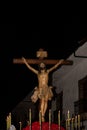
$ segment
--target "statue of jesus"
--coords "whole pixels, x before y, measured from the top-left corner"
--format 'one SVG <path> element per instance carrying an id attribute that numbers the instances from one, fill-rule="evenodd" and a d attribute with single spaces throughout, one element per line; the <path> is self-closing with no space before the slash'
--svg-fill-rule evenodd
<path id="1" fill-rule="evenodd" d="M 46 67 L 45 63 L 41 62 L 39 65 L 39 70 L 37 70 L 34 68 L 29 64 L 28 63 L 24 57 L 22 57 L 22 59 L 25 64 L 28 68 L 30 70 L 36 74 L 38 79 L 38 84 L 36 88 L 35 86 L 35 90 L 32 96 L 31 97 L 32 102 L 36 103 L 35 102 L 39 99 L 40 99 L 40 107 L 39 111 L 41 111 L 42 118 L 42 122 L 46 121 L 45 120 L 45 114 L 47 109 L 48 103 L 48 101 L 52 99 L 53 95 L 52 88 L 52 86 L 48 86 L 49 73 L 55 69 L 60 65 L 62 64 L 64 60 L 62 59 L 57 62 L 59 63 L 57 63 L 52 67 L 50 69 L 46 69 Z"/>

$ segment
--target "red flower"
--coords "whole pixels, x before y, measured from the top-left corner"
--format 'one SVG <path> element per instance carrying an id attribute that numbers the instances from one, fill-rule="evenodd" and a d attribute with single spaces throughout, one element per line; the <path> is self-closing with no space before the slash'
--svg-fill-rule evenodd
<path id="1" fill-rule="evenodd" d="M 58 125 L 53 123 L 52 123 L 49 127 L 49 122 L 43 122 L 42 125 L 42 130 L 49 130 L 49 128 L 50 126 L 51 130 L 58 130 L 59 126 Z M 33 122 L 32 125 L 32 130 L 40 130 L 40 126 L 39 122 Z M 29 126 L 25 126 L 27 127 L 23 128 L 23 130 L 29 130 L 31 128 Z M 65 130 L 61 125 L 60 130 Z"/>

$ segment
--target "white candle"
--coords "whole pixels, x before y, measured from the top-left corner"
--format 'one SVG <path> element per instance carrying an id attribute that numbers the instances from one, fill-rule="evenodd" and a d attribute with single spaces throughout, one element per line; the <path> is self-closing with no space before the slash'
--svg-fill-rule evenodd
<path id="1" fill-rule="evenodd" d="M 59 130 L 60 130 L 60 109 L 58 112 L 58 120 Z"/>
<path id="2" fill-rule="evenodd" d="M 22 124 L 23 123 L 19 122 L 20 128 L 20 130 L 22 129 Z"/>
<path id="3" fill-rule="evenodd" d="M 9 113 L 9 127 L 11 127 L 11 113 Z"/>
<path id="4" fill-rule="evenodd" d="M 68 109 L 67 118 L 70 119 L 70 113 Z"/>
<path id="5" fill-rule="evenodd" d="M 41 117 L 41 111 L 39 111 L 39 123 L 41 126 L 41 119 L 42 115 Z"/>
<path id="6" fill-rule="evenodd" d="M 71 124 L 72 130 L 74 129 L 74 118 L 71 119 Z"/>
<path id="7" fill-rule="evenodd" d="M 51 109 L 49 109 L 49 124 L 51 124 Z"/>
<path id="8" fill-rule="evenodd" d="M 78 115 L 78 128 L 80 128 L 80 115 Z"/>
<path id="9" fill-rule="evenodd" d="M 6 124 L 7 130 L 9 129 L 9 116 L 7 116 L 6 120 Z"/>
<path id="10" fill-rule="evenodd" d="M 51 129 L 51 109 L 49 109 L 49 130 Z"/>
<path id="11" fill-rule="evenodd" d="M 70 125 L 70 114 L 69 109 L 67 115 L 67 121 L 69 127 Z"/>
<path id="12" fill-rule="evenodd" d="M 31 127 L 31 109 L 29 109 L 29 123 Z"/>
<path id="13" fill-rule="evenodd" d="M 67 125 L 67 118 L 66 120 L 66 130 L 67 130 L 68 126 Z"/>
<path id="14" fill-rule="evenodd" d="M 75 127 L 77 130 L 77 116 L 75 116 Z"/>
<path id="15" fill-rule="evenodd" d="M 58 112 L 58 124 L 60 127 L 60 109 Z"/>

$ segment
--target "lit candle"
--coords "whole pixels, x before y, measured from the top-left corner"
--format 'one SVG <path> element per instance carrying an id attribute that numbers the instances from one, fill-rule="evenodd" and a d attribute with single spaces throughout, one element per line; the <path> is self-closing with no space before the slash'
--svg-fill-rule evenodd
<path id="1" fill-rule="evenodd" d="M 31 127 L 31 109 L 29 109 L 29 123 Z"/>
<path id="2" fill-rule="evenodd" d="M 67 118 L 70 119 L 70 113 L 68 109 Z"/>
<path id="3" fill-rule="evenodd" d="M 6 120 L 6 124 L 7 130 L 9 129 L 9 116 L 7 116 Z"/>
<path id="4" fill-rule="evenodd" d="M 49 109 L 49 124 L 51 124 L 51 109 Z"/>
<path id="5" fill-rule="evenodd" d="M 67 121 L 69 127 L 70 125 L 70 114 L 69 109 L 67 115 Z"/>
<path id="6" fill-rule="evenodd" d="M 27 121 L 27 125 L 29 126 L 29 121 Z"/>
<path id="7" fill-rule="evenodd" d="M 41 126 L 41 119 L 42 115 L 41 117 L 41 111 L 39 111 L 39 123 Z"/>
<path id="8" fill-rule="evenodd" d="M 9 127 L 11 127 L 11 113 L 9 113 Z"/>
<path id="9" fill-rule="evenodd" d="M 66 120 L 66 130 L 67 130 L 68 126 L 67 125 L 67 118 Z"/>
<path id="10" fill-rule="evenodd" d="M 42 123 L 41 117 L 42 119 L 42 114 L 40 110 L 39 112 L 39 118 L 40 130 L 42 129 L 41 123 Z"/>
<path id="11" fill-rule="evenodd" d="M 78 127 L 80 130 L 80 115 L 78 115 Z"/>
<path id="12" fill-rule="evenodd" d="M 59 130 L 60 130 L 60 109 L 58 112 L 58 120 Z"/>
<path id="13" fill-rule="evenodd" d="M 71 124 L 72 130 L 74 130 L 74 118 L 71 119 Z"/>
<path id="14" fill-rule="evenodd" d="M 20 128 L 20 130 L 22 129 L 22 124 L 23 123 L 19 122 Z"/>
<path id="15" fill-rule="evenodd" d="M 51 109 L 49 109 L 49 130 L 50 130 L 51 126 Z"/>
<path id="16" fill-rule="evenodd" d="M 75 127 L 77 130 L 77 116 L 75 116 Z"/>

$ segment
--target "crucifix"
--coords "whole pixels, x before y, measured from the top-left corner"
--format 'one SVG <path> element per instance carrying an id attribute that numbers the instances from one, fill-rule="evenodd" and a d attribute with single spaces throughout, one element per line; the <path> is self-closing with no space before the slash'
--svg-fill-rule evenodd
<path id="1" fill-rule="evenodd" d="M 49 65 L 50 63 L 50 65 L 55 64 L 60 60 L 56 59 L 58 60 L 50 59 L 44 59 L 47 58 L 48 54 L 47 55 L 47 51 L 45 51 L 41 48 L 40 47 L 39 51 L 36 52 L 36 54 L 37 58 L 40 58 L 38 59 L 26 59 L 27 63 L 32 64 L 40 64 L 41 62 L 45 62 L 44 63 Z M 20 58 L 18 59 L 13 59 L 13 63 L 16 64 L 24 64 L 23 60 Z M 73 61 L 71 60 L 64 60 L 62 64 L 63 65 L 72 65 L 73 63 Z"/>
<path id="2" fill-rule="evenodd" d="M 36 54 L 37 58 L 40 58 L 38 59 L 26 59 L 23 57 L 20 59 L 14 59 L 13 62 L 15 64 L 25 64 L 29 70 L 30 70 L 37 75 L 38 80 L 38 84 L 36 88 L 35 86 L 35 90 L 32 96 L 31 97 L 32 102 L 36 103 L 35 102 L 39 99 L 40 103 L 39 112 L 41 112 L 41 121 L 44 122 L 45 120 L 45 114 L 47 109 L 48 103 L 48 101 L 52 99 L 53 95 L 52 89 L 53 87 L 48 85 L 49 73 L 57 68 L 58 66 L 63 65 L 72 65 L 73 63 L 72 61 L 68 60 L 62 60 L 64 59 L 59 60 L 49 59 L 44 59 L 47 58 L 48 54 L 47 51 L 42 50 L 44 49 L 38 49 L 40 50 L 36 52 Z M 39 65 L 39 69 L 37 70 L 30 65 L 32 64 L 37 64 Z M 53 66 L 51 68 L 47 69 L 46 70 L 46 65 L 49 64 L 53 64 Z"/>

